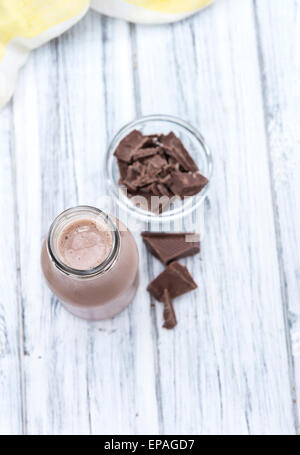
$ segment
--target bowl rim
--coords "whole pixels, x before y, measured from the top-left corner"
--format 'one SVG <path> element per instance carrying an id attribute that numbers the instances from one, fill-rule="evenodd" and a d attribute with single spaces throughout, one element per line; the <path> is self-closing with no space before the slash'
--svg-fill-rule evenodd
<path id="1" fill-rule="evenodd" d="M 106 180 L 106 184 L 109 194 L 113 194 L 113 198 L 120 208 L 126 211 L 139 220 L 149 222 L 169 222 L 188 215 L 197 209 L 204 201 L 207 195 L 211 185 L 211 181 L 213 174 L 213 160 L 211 152 L 202 134 L 193 126 L 188 122 L 176 116 L 160 114 L 153 114 L 139 117 L 132 121 L 125 124 L 113 137 L 109 144 L 106 154 L 105 166 Z M 125 194 L 120 191 L 121 186 L 115 183 L 112 172 L 114 160 L 114 151 L 119 143 L 129 131 L 148 122 L 154 122 L 159 121 L 177 125 L 185 130 L 194 137 L 202 148 L 206 159 L 207 169 L 205 177 L 210 181 L 201 192 L 185 199 L 181 207 L 157 214 L 135 206 Z"/>

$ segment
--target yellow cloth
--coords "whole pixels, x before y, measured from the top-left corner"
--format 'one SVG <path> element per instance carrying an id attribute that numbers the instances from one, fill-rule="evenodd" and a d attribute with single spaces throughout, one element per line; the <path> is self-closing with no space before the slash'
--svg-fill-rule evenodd
<path id="1" fill-rule="evenodd" d="M 30 51 L 64 32 L 82 18 L 90 7 L 99 12 L 134 22 L 151 23 L 161 23 L 179 20 L 210 4 L 214 0 L 0 0 L 0 108 L 10 99 L 14 89 L 19 68 L 24 64 Z"/>

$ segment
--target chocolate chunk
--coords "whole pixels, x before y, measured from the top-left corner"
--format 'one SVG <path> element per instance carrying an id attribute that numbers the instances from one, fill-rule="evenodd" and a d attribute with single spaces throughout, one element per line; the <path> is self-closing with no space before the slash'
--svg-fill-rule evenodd
<path id="1" fill-rule="evenodd" d="M 145 167 L 143 164 L 138 161 L 135 161 L 131 166 L 138 174 L 142 174 L 144 173 L 146 168 Z"/>
<path id="2" fill-rule="evenodd" d="M 157 170 L 161 170 L 167 163 L 167 160 L 163 157 L 160 155 L 157 154 L 146 160 L 148 161 L 145 161 L 145 165 L 146 163 L 148 167 L 151 167 Z"/>
<path id="3" fill-rule="evenodd" d="M 147 289 L 153 297 L 162 302 L 163 297 L 164 289 L 168 289 L 171 300 L 175 298 L 197 288 L 197 286 L 192 277 L 185 266 L 183 266 L 177 262 L 174 262 L 167 266 L 165 270 L 148 285 Z"/>
<path id="4" fill-rule="evenodd" d="M 157 183 L 157 188 L 159 192 L 162 196 L 166 196 L 169 197 L 171 195 L 166 186 L 162 183 Z"/>
<path id="5" fill-rule="evenodd" d="M 165 177 L 160 177 L 160 183 L 164 184 L 165 185 L 169 188 L 173 181 L 171 173 L 164 176 Z"/>
<path id="6" fill-rule="evenodd" d="M 165 148 L 166 154 L 173 158 L 182 166 L 184 170 L 189 171 L 199 171 L 198 167 L 191 156 L 187 151 L 182 142 L 172 131 L 167 136 L 163 135 L 159 137 L 162 144 Z"/>
<path id="7" fill-rule="evenodd" d="M 160 169 L 154 166 L 150 163 L 147 164 L 145 174 L 150 177 L 153 178 L 155 178 L 155 182 L 158 178 L 158 174 L 159 176 Z"/>
<path id="8" fill-rule="evenodd" d="M 191 196 L 197 194 L 208 184 L 208 180 L 202 175 L 198 172 L 190 173 L 186 173 L 178 171 L 172 175 L 172 182 L 169 186 L 174 194 L 179 196 L 182 198 L 185 196 Z"/>
<path id="9" fill-rule="evenodd" d="M 131 195 L 134 196 L 143 196 L 148 195 L 150 196 L 150 198 L 153 193 L 153 186 L 154 184 L 151 184 L 153 183 L 138 187 L 137 186 L 135 190 L 131 189 L 130 192 L 133 193 L 133 192 L 135 193 Z M 136 183 L 135 181 L 134 183 Z M 137 183 L 139 183 L 138 181 Z"/>
<path id="10" fill-rule="evenodd" d="M 134 183 L 137 187 L 142 187 L 158 181 L 158 175 L 161 168 L 165 163 L 164 159 L 158 155 L 148 158 L 146 166 L 145 164 L 144 166 L 143 173 L 137 177 L 137 178 Z"/>
<path id="11" fill-rule="evenodd" d="M 127 175 L 128 165 L 128 164 L 122 161 L 118 160 L 118 166 L 120 174 L 121 180 L 125 179 Z"/>
<path id="12" fill-rule="evenodd" d="M 142 237 L 149 251 L 162 262 L 167 265 L 172 261 L 197 254 L 200 252 L 200 246 L 199 235 L 197 240 L 195 234 L 187 233 L 181 233 L 143 232 Z"/>
<path id="13" fill-rule="evenodd" d="M 150 157 L 155 155 L 159 152 L 160 148 L 158 147 L 148 147 L 146 148 L 142 148 L 133 153 L 132 156 L 133 161 L 135 161 L 141 159 Z"/>
<path id="14" fill-rule="evenodd" d="M 129 166 L 126 164 L 127 169 L 126 176 L 121 179 L 120 183 L 126 186 L 128 190 L 133 191 L 137 191 L 139 179 L 141 175 L 139 170 L 137 170 L 137 167 L 133 165 L 129 165 Z"/>
<path id="15" fill-rule="evenodd" d="M 122 184 L 130 191 L 136 191 L 137 189 L 137 187 L 134 182 L 132 182 L 126 179 L 124 179 L 123 181 L 122 179 Z"/>
<path id="16" fill-rule="evenodd" d="M 127 181 L 132 182 L 138 178 L 140 174 L 139 173 L 136 169 L 136 168 L 131 165 L 132 166 L 128 166 L 127 170 L 126 179 Z"/>
<path id="17" fill-rule="evenodd" d="M 173 262 L 169 265 L 172 266 L 173 266 L 173 268 L 177 270 L 178 274 L 180 272 L 185 278 L 187 282 L 189 282 L 193 285 L 195 285 L 195 290 L 197 287 L 197 286 L 189 272 L 187 268 L 187 267 L 181 265 L 181 264 L 177 262 Z"/>
<path id="18" fill-rule="evenodd" d="M 176 171 L 180 170 L 180 163 L 175 160 L 174 158 L 170 157 L 168 159 L 168 165 L 170 169 Z"/>
<path id="19" fill-rule="evenodd" d="M 120 160 L 129 163 L 132 161 L 132 155 L 142 147 L 147 141 L 149 137 L 143 135 L 140 131 L 134 130 L 123 139 L 122 139 L 114 153 L 115 156 Z"/>
<path id="20" fill-rule="evenodd" d="M 134 183 L 135 183 L 138 188 L 141 188 L 148 185 L 156 182 L 156 178 L 155 176 L 153 177 L 149 175 L 145 174 L 144 174 L 140 176 L 139 176 Z"/>
<path id="21" fill-rule="evenodd" d="M 160 192 L 157 187 L 157 185 L 158 184 L 154 183 L 150 186 L 152 187 L 150 188 L 153 195 L 156 196 L 160 196 Z"/>
<path id="22" fill-rule="evenodd" d="M 164 322 L 163 327 L 167 329 L 173 329 L 177 324 L 177 322 L 175 313 L 171 298 L 170 297 L 168 289 L 164 289 L 162 300 L 164 304 L 164 308 L 163 313 Z"/>
<path id="23" fill-rule="evenodd" d="M 145 194 L 149 194 L 149 195 L 153 194 L 153 186 L 156 184 L 150 184 L 139 188 L 139 192 L 141 195 Z"/>

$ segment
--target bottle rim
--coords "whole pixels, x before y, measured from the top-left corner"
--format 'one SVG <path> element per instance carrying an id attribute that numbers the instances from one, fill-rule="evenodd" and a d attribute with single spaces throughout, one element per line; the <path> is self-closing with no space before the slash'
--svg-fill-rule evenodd
<path id="1" fill-rule="evenodd" d="M 109 215 L 97 208 L 86 205 L 81 205 L 67 209 L 59 214 L 54 220 L 49 229 L 47 241 L 47 251 L 53 263 L 62 273 L 79 278 L 91 278 L 102 274 L 110 269 L 117 259 L 119 253 L 121 240 L 119 231 L 116 225 Z M 104 261 L 94 268 L 85 270 L 77 269 L 70 267 L 62 262 L 56 252 L 55 243 L 55 236 L 59 228 L 61 229 L 69 224 L 76 219 L 80 219 L 81 212 L 84 217 L 88 218 L 88 214 L 93 215 L 93 220 L 97 220 L 97 217 L 101 218 L 101 222 L 107 225 L 112 238 L 112 245 L 110 253 Z"/>

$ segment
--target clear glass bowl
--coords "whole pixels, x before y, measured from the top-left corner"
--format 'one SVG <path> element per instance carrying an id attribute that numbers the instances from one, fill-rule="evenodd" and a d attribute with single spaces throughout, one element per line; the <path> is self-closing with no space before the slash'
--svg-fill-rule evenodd
<path id="1" fill-rule="evenodd" d="M 182 201 L 178 199 L 173 207 L 159 214 L 148 211 L 140 207 L 135 206 L 131 200 L 120 190 L 121 188 L 118 182 L 120 177 L 117 161 L 114 155 L 114 152 L 121 140 L 133 130 L 136 129 L 146 135 L 155 134 L 167 134 L 172 131 L 179 137 L 197 164 L 201 173 L 211 181 L 213 168 L 213 163 L 210 151 L 202 135 L 192 126 L 188 123 L 176 117 L 164 115 L 149 115 L 136 120 L 124 126 L 114 137 L 108 149 L 106 159 L 106 178 L 108 194 L 112 196 L 121 209 L 126 210 L 131 215 L 143 221 L 150 222 L 169 222 L 185 216 L 189 214 L 196 209 L 203 203 L 209 189 L 210 183 L 197 195 L 186 198 Z"/>

